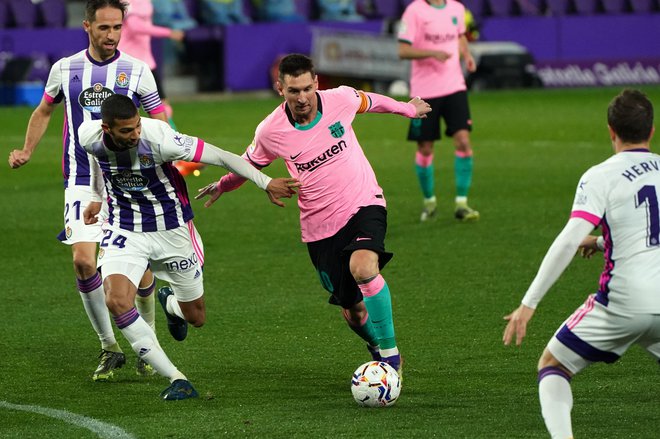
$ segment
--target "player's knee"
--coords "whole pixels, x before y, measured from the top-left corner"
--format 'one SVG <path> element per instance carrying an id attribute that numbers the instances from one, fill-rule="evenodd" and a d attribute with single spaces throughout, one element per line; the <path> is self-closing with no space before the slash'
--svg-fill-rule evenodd
<path id="1" fill-rule="evenodd" d="M 375 252 L 368 250 L 357 250 L 352 254 L 349 265 L 350 271 L 354 279 L 358 282 L 371 278 L 379 273 L 378 264 L 378 256 Z"/>
<path id="2" fill-rule="evenodd" d="M 548 348 L 545 348 L 538 362 L 537 370 L 541 370 L 547 367 L 559 367 L 565 370 L 565 368 L 553 355 Z"/>
<path id="3" fill-rule="evenodd" d="M 106 294 L 105 299 L 106 305 L 108 309 L 113 316 L 117 316 L 122 314 L 128 311 L 133 308 L 134 304 L 126 300 L 125 294 L 119 294 L 115 291 L 110 288 L 106 287 Z"/>
<path id="4" fill-rule="evenodd" d="M 418 150 L 422 155 L 427 156 L 433 154 L 433 142 L 429 141 L 422 141 L 418 142 Z"/>
<path id="5" fill-rule="evenodd" d="M 78 278 L 83 279 L 87 279 L 95 275 L 97 270 L 96 267 L 96 262 L 95 258 L 81 253 L 75 253 L 73 259 L 74 269 Z"/>

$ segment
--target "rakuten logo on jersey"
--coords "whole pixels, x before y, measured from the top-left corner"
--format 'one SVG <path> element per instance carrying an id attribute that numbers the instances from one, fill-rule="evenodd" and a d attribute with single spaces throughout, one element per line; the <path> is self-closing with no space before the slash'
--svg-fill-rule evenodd
<path id="1" fill-rule="evenodd" d="M 343 139 L 336 144 L 332 146 L 325 151 L 322 154 L 310 161 L 302 164 L 296 163 L 295 164 L 297 171 L 301 173 L 307 171 L 311 172 L 323 165 L 327 163 L 335 157 L 344 150 L 348 146 Z"/>
<path id="2" fill-rule="evenodd" d="M 432 34 L 428 33 L 424 35 L 424 40 L 430 42 L 434 44 L 438 44 L 450 42 L 456 39 L 458 35 L 454 34 Z"/>

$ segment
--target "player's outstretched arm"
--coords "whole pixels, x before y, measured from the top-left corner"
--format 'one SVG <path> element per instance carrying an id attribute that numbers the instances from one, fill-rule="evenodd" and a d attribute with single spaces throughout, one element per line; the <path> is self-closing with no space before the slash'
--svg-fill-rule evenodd
<path id="1" fill-rule="evenodd" d="M 203 206 L 207 208 L 214 204 L 217 199 L 224 193 L 234 190 L 241 186 L 245 179 L 235 174 L 231 173 L 222 177 L 221 180 L 212 183 L 198 190 L 198 195 L 194 198 L 198 200 L 208 196 L 209 198 Z M 266 191 L 271 202 L 283 208 L 285 204 L 281 202 L 279 198 L 291 198 L 296 192 L 296 188 L 300 187 L 301 183 L 297 180 L 292 178 L 275 178 L 267 185 Z"/>
<path id="2" fill-rule="evenodd" d="M 47 128 L 53 112 L 57 105 L 49 103 L 43 97 L 41 102 L 33 112 L 29 120 L 24 143 L 23 149 L 19 150 L 14 150 L 10 152 L 8 162 L 10 167 L 14 169 L 18 168 L 24 165 L 30 160 L 31 156 L 44 134 Z"/>
<path id="3" fill-rule="evenodd" d="M 508 346 L 515 337 L 516 345 L 520 345 L 526 334 L 526 328 L 529 321 L 532 317 L 535 309 L 541 300 L 563 272 L 574 256 L 579 245 L 583 240 L 593 229 L 593 224 L 581 218 L 571 218 L 553 242 L 543 260 L 535 277 L 522 300 L 521 305 L 510 314 L 504 317 L 508 322 L 503 335 L 503 343 Z"/>
<path id="4" fill-rule="evenodd" d="M 387 96 L 381 95 L 376 93 L 360 91 L 363 101 L 361 108 L 357 112 L 384 113 L 389 113 L 402 115 L 411 118 L 424 118 L 431 110 L 430 105 L 417 96 L 408 102 L 401 102 Z"/>

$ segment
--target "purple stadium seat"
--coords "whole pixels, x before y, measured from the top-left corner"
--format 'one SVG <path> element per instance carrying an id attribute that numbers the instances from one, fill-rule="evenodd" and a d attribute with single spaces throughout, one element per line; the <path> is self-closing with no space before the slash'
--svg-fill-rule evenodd
<path id="1" fill-rule="evenodd" d="M 638 13 L 645 13 L 652 12 L 654 9 L 653 4 L 655 0 L 630 0 L 630 5 L 633 12 Z"/>
<path id="2" fill-rule="evenodd" d="M 295 0 L 296 9 L 300 15 L 304 17 L 308 20 L 313 20 L 313 7 L 312 0 Z"/>
<path id="3" fill-rule="evenodd" d="M 514 5 L 514 0 L 490 0 L 489 3 L 492 16 L 501 17 L 507 17 L 513 15 Z"/>
<path id="4" fill-rule="evenodd" d="M 598 12 L 598 0 L 576 0 L 575 3 L 575 9 L 578 14 L 585 15 L 589 15 L 594 14 Z"/>
<path id="5" fill-rule="evenodd" d="M 602 0 L 603 10 L 604 8 L 605 13 L 614 14 L 619 14 L 623 13 L 628 12 L 627 4 L 627 0 Z"/>
<path id="6" fill-rule="evenodd" d="M 543 0 L 516 0 L 516 2 L 520 11 L 521 15 L 543 15 Z"/>
<path id="7" fill-rule="evenodd" d="M 566 15 L 569 11 L 570 4 L 569 0 L 546 0 L 547 7 L 549 12 L 553 15 L 560 15 L 558 16 Z"/>
<path id="8" fill-rule="evenodd" d="M 32 63 L 29 73 L 25 79 L 27 81 L 41 81 L 45 83 L 47 81 L 51 66 L 49 59 L 47 54 L 43 53 L 35 53 L 31 53 Z"/>
<path id="9" fill-rule="evenodd" d="M 0 0 L 0 29 L 5 28 L 9 25 L 9 17 L 7 5 L 5 1 L 6 0 Z"/>
<path id="10" fill-rule="evenodd" d="M 485 0 L 461 0 L 465 7 L 470 10 L 474 17 L 478 18 L 479 17 L 483 17 L 485 14 Z"/>
<path id="11" fill-rule="evenodd" d="M 12 22 L 16 28 L 32 28 L 36 26 L 37 22 L 37 6 L 29 0 L 8 0 L 8 7 Z"/>
<path id="12" fill-rule="evenodd" d="M 68 17 L 67 16 L 67 9 L 64 0 L 44 0 L 38 5 L 38 9 L 40 16 L 40 21 L 44 27 L 55 28 L 59 28 L 66 27 Z"/>
<path id="13" fill-rule="evenodd" d="M 400 4 L 398 0 L 373 0 L 376 12 L 377 15 L 385 19 L 396 19 L 400 18 L 402 12 L 400 9 Z"/>

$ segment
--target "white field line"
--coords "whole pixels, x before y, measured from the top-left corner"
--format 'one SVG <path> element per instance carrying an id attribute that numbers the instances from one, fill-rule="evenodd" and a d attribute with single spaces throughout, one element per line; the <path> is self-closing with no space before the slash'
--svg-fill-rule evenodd
<path id="1" fill-rule="evenodd" d="M 0 408 L 29 412 L 34 413 L 61 420 L 79 427 L 87 429 L 97 434 L 100 438 L 127 439 L 136 439 L 133 435 L 116 426 L 88 417 L 63 410 L 54 409 L 50 408 L 32 405 L 20 405 L 14 404 L 4 401 L 0 401 Z"/>

